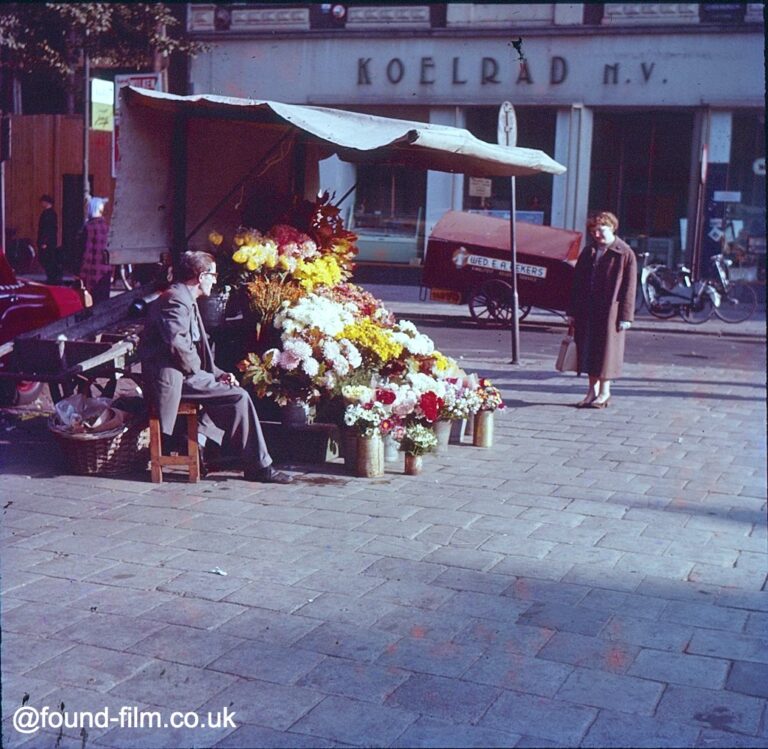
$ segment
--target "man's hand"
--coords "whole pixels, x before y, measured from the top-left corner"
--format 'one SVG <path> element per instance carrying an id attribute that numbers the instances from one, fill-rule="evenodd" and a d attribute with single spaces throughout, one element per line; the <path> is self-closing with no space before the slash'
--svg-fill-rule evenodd
<path id="1" fill-rule="evenodd" d="M 231 387 L 238 385 L 238 382 L 234 374 L 230 373 L 222 373 L 217 379 L 217 381 L 228 385 Z"/>

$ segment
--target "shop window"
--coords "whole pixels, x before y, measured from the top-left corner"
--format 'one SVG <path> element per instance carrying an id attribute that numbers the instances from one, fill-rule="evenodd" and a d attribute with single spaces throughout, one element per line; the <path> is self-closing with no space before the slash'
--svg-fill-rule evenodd
<path id="1" fill-rule="evenodd" d="M 418 236 L 426 195 L 426 172 L 415 170 L 400 166 L 360 165 L 357 172 L 356 200 L 354 214 L 355 231 L 362 234 L 366 233 L 414 237 Z"/>
<path id="2" fill-rule="evenodd" d="M 518 130 L 517 145 L 521 147 L 539 149 L 548 154 L 554 153 L 556 118 L 556 110 L 542 107 L 515 107 Z M 525 219 L 537 223 L 550 225 L 553 176 L 544 173 L 516 179 L 516 211 L 521 214 L 525 212 Z M 467 179 L 464 184 L 464 210 L 482 210 L 494 215 L 508 216 L 510 205 L 510 178 L 492 176 L 490 197 L 474 195 L 471 180 Z M 466 129 L 480 139 L 490 143 L 497 143 L 498 107 L 477 107 L 466 110 Z"/>
<path id="3" fill-rule="evenodd" d="M 664 238 L 672 241 L 672 253 L 667 248 L 658 258 L 666 262 L 680 251 L 680 220 L 686 218 L 693 122 L 693 114 L 674 112 L 643 113 L 639 112 L 623 113 L 597 112 L 594 119 L 589 205 L 590 211 L 609 210 L 616 214 L 620 222 L 620 235 L 639 251 L 648 249 L 651 238 Z"/>
<path id="4" fill-rule="evenodd" d="M 739 201 L 726 204 L 723 242 L 723 252 L 735 262 L 731 271 L 732 277 L 753 281 L 765 281 L 766 244 L 765 129 L 764 114 L 755 112 L 741 113 L 733 114 L 732 129 L 731 158 L 728 169 L 727 190 L 738 195 Z"/>

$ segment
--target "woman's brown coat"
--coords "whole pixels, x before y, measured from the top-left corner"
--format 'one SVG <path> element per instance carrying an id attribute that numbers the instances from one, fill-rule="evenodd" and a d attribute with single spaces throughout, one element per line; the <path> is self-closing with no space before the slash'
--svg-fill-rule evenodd
<path id="1" fill-rule="evenodd" d="M 609 380 L 620 376 L 623 362 L 626 332 L 618 329 L 619 321 L 633 322 L 637 279 L 637 265 L 634 252 L 623 240 L 616 238 L 593 268 L 596 249 L 595 245 L 588 245 L 582 250 L 576 265 L 570 305 L 568 314 L 575 319 L 575 338 L 578 356 L 578 373 L 584 372 L 599 379 Z"/>

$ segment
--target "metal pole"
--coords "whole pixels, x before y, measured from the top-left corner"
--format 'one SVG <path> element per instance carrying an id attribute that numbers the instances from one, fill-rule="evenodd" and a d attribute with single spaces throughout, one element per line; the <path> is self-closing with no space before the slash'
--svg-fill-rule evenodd
<path id="1" fill-rule="evenodd" d="M 516 208 L 516 194 L 515 176 L 510 178 L 510 230 L 511 274 L 511 364 L 519 364 L 519 321 L 518 316 L 519 302 L 516 266 L 517 265 L 516 230 L 515 224 Z M 517 122 L 513 105 L 506 100 L 500 107 L 497 126 L 497 142 L 508 147 L 515 147 L 517 142 Z"/>
<path id="2" fill-rule="evenodd" d="M 511 259 L 512 313 L 511 342 L 511 352 L 512 358 L 510 363 L 515 365 L 519 364 L 519 325 L 518 312 L 519 306 L 517 276 L 516 268 L 517 264 L 516 231 L 515 223 L 516 207 L 516 202 L 515 177 L 510 177 L 510 237 Z"/>
<path id="3" fill-rule="evenodd" d="M 86 47 L 84 50 L 84 82 L 85 86 L 84 95 L 83 143 L 83 186 L 84 200 L 87 200 L 90 196 L 89 167 L 89 138 L 90 116 L 90 67 L 89 56 Z"/>

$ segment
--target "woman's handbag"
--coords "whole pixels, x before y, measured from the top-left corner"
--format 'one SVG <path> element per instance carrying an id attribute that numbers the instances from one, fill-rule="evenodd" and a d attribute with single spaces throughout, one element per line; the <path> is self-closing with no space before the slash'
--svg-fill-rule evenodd
<path id="1" fill-rule="evenodd" d="M 577 371 L 577 355 L 576 344 L 573 338 L 573 331 L 570 327 L 568 332 L 561 342 L 557 358 L 555 364 L 555 370 L 562 372 L 573 372 Z"/>

